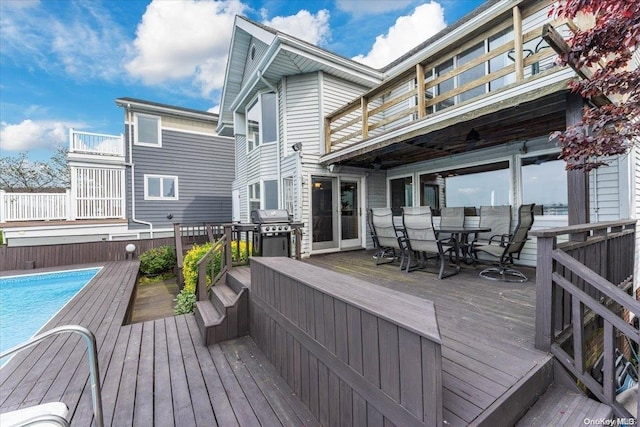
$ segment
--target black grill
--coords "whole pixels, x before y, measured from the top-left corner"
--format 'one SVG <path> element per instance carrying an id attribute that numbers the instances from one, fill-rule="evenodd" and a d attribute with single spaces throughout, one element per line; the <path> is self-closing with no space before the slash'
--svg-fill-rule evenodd
<path id="1" fill-rule="evenodd" d="M 254 224 L 259 225 L 259 230 L 255 234 L 254 247 L 260 256 L 267 257 L 281 256 L 290 257 L 291 253 L 291 234 L 293 230 L 291 226 L 291 218 L 286 210 L 255 210 L 251 212 L 251 219 Z"/>

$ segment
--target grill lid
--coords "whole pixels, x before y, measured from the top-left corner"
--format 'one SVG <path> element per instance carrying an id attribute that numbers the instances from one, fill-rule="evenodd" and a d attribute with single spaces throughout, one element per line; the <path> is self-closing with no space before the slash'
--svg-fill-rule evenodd
<path id="1" fill-rule="evenodd" d="M 257 224 L 284 223 L 290 223 L 290 218 L 287 210 L 280 210 L 276 209 L 274 210 L 253 210 L 251 213 L 251 219 L 252 223 Z"/>

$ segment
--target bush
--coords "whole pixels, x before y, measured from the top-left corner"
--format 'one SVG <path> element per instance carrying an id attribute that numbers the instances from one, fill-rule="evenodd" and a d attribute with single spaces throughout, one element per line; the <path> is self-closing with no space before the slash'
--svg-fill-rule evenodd
<path id="1" fill-rule="evenodd" d="M 189 292 L 185 289 L 181 289 L 183 290 L 178 294 L 176 300 L 175 298 L 176 305 L 174 309 L 174 312 L 176 315 L 192 313 L 196 302 L 196 297 L 195 293 Z"/>
<path id="2" fill-rule="evenodd" d="M 140 255 L 140 269 L 143 274 L 148 275 L 154 275 L 169 271 L 170 271 L 176 266 L 176 257 L 174 248 L 170 246 L 160 246 L 162 247 L 151 248 Z"/>
<path id="3" fill-rule="evenodd" d="M 177 298 L 175 312 L 179 314 L 191 313 L 196 300 L 195 294 L 198 280 L 198 268 L 197 263 L 212 247 L 214 243 L 206 243 L 202 245 L 194 245 L 185 255 L 183 262 L 183 270 L 184 286 Z M 231 242 L 232 260 L 235 263 L 245 264 L 248 260 L 251 249 L 251 245 L 241 241 L 238 252 L 238 244 L 235 240 Z M 216 276 L 220 270 L 220 259 L 221 253 L 217 253 L 213 263 L 213 272 L 209 266 L 207 270 L 207 285 L 211 285 L 212 278 Z"/>

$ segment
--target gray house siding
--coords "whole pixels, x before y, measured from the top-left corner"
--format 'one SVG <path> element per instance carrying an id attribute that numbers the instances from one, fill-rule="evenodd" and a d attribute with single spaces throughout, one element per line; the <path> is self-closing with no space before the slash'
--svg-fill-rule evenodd
<path id="1" fill-rule="evenodd" d="M 127 174 L 127 205 L 129 210 L 130 228 L 149 228 L 143 224 L 135 223 L 133 219 L 152 223 L 155 229 L 171 227 L 174 222 L 187 223 L 209 222 L 218 223 L 231 221 L 231 190 L 234 173 L 234 154 L 233 143 L 231 139 L 216 136 L 162 129 L 162 147 L 151 147 L 132 145 L 135 188 L 135 218 L 131 210 L 132 206 L 131 195 L 131 170 Z M 144 180 L 145 175 L 178 176 L 178 200 L 144 200 Z"/>
<path id="2" fill-rule="evenodd" d="M 242 86 L 244 86 L 248 78 L 252 75 L 260 61 L 263 57 L 269 46 L 259 40 L 253 37 L 249 43 L 247 51 L 247 57 L 245 62 L 245 66 L 243 74 Z M 253 60 L 251 57 L 252 49 L 255 45 L 255 52 Z"/>

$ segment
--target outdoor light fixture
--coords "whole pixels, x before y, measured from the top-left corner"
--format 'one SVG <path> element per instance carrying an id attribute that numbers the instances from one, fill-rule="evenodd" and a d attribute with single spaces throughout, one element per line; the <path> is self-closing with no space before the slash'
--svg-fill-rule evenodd
<path id="1" fill-rule="evenodd" d="M 300 142 L 294 143 L 291 147 L 294 152 L 298 152 L 300 151 L 302 147 L 302 143 Z"/>
<path id="2" fill-rule="evenodd" d="M 382 163 L 382 162 L 379 156 L 378 156 L 374 159 L 373 164 L 374 170 L 378 171 L 381 169 Z"/>
<path id="3" fill-rule="evenodd" d="M 127 259 L 133 259 L 133 256 L 136 249 L 136 247 L 134 244 L 130 243 L 128 244 L 127 244 L 125 248 L 127 255 Z"/>
<path id="4" fill-rule="evenodd" d="M 332 173 L 335 171 L 338 172 L 339 168 L 336 164 L 331 164 L 327 166 L 328 171 Z"/>

